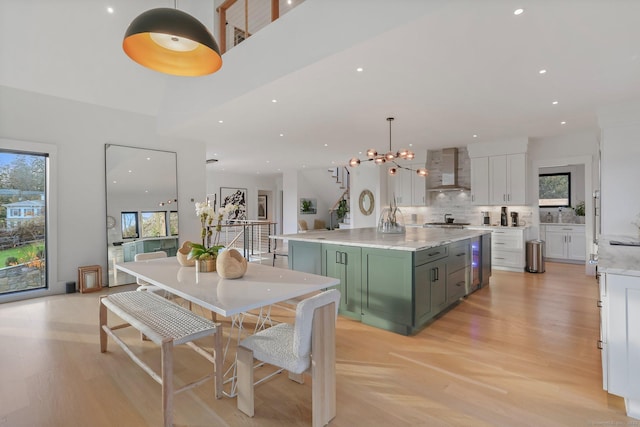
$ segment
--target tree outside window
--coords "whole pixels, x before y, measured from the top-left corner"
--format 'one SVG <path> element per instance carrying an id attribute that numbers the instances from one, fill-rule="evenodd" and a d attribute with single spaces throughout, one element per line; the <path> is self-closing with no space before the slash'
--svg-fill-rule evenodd
<path id="1" fill-rule="evenodd" d="M 539 174 L 539 206 L 547 208 L 566 207 L 570 207 L 571 193 L 571 173 L 555 173 L 551 174 Z"/>

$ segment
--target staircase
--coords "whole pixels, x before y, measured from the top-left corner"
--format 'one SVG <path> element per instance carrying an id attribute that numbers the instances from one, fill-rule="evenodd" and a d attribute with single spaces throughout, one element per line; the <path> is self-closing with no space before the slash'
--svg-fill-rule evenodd
<path id="1" fill-rule="evenodd" d="M 350 171 L 345 167 L 338 167 L 329 170 L 332 179 L 334 179 L 336 184 L 340 186 L 344 191 L 329 211 L 330 215 L 330 222 L 329 229 L 340 228 L 352 228 L 350 214 L 349 202 L 350 178 Z M 341 205 L 346 205 L 347 211 L 341 219 L 338 218 L 338 212 Z"/>

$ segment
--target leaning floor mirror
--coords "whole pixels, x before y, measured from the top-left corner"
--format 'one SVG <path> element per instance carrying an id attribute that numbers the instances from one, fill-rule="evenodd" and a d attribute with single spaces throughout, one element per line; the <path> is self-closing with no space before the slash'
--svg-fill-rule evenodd
<path id="1" fill-rule="evenodd" d="M 108 287 L 134 283 L 136 278 L 115 269 L 116 263 L 134 261 L 137 253 L 165 251 L 168 256 L 175 256 L 178 247 L 177 164 L 177 154 L 173 152 L 109 144 L 105 144 L 106 215 L 108 266 Z"/>

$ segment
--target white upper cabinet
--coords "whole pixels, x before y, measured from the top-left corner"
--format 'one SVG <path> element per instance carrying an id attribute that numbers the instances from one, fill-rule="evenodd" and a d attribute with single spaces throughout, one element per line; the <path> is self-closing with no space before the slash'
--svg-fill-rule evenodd
<path id="1" fill-rule="evenodd" d="M 518 154 L 512 154 L 489 157 L 489 183 L 490 197 L 489 204 L 496 205 L 522 205 L 526 204 L 526 154 L 522 153 Z"/>
<path id="2" fill-rule="evenodd" d="M 473 205 L 489 205 L 489 157 L 470 158 L 471 172 L 471 201 Z"/>
<path id="3" fill-rule="evenodd" d="M 509 140 L 469 144 L 467 148 L 471 162 L 471 202 L 475 205 L 496 205 L 500 206 L 521 205 L 526 205 L 528 201 L 527 192 L 527 175 L 528 171 L 527 154 L 528 138 L 520 137 Z"/>
<path id="4" fill-rule="evenodd" d="M 421 163 L 402 165 L 414 170 L 399 168 L 394 176 L 388 175 L 388 188 L 395 194 L 397 206 L 423 206 L 426 202 L 426 182 L 424 177 L 418 175 L 415 171 L 419 168 L 423 168 L 426 166 Z"/>

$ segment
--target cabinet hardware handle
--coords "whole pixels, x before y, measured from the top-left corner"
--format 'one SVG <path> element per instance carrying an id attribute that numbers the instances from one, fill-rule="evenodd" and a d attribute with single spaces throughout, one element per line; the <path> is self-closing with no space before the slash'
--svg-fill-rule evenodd
<path id="1" fill-rule="evenodd" d="M 438 281 L 439 279 L 439 267 L 436 267 L 435 270 L 436 275 L 435 277 L 435 281 Z"/>
<path id="2" fill-rule="evenodd" d="M 459 282 L 455 285 L 458 287 L 464 286 L 465 284 L 465 282 L 463 281 Z"/>
<path id="3" fill-rule="evenodd" d="M 597 307 L 602 308 L 603 306 L 602 300 L 598 300 L 597 303 Z"/>
<path id="4" fill-rule="evenodd" d="M 433 256 L 438 255 L 440 254 L 439 250 L 438 252 L 430 253 L 428 255 L 429 257 Z"/>
<path id="5" fill-rule="evenodd" d="M 340 264 L 341 262 L 340 256 L 340 252 L 338 251 L 336 251 L 335 256 L 335 260 L 336 264 Z"/>
<path id="6" fill-rule="evenodd" d="M 455 256 L 459 256 L 457 257 L 461 256 L 465 256 L 467 254 L 463 252 L 464 253 L 460 253 Z"/>
<path id="7" fill-rule="evenodd" d="M 341 254 L 341 258 L 342 264 L 346 265 L 347 263 L 347 254 L 346 252 L 342 252 Z"/>
<path id="8" fill-rule="evenodd" d="M 602 350 L 604 346 L 603 347 L 603 342 L 602 340 L 598 340 L 597 343 L 597 348 L 601 350 Z"/>
<path id="9" fill-rule="evenodd" d="M 431 271 L 431 281 L 433 282 L 437 281 L 436 280 L 435 268 L 432 268 Z"/>
<path id="10" fill-rule="evenodd" d="M 506 196 L 507 195 L 503 194 L 503 201 L 506 201 Z"/>
<path id="11" fill-rule="evenodd" d="M 497 242 L 494 243 L 497 245 L 505 245 L 505 243 Z"/>
<path id="12" fill-rule="evenodd" d="M 506 258 L 500 257 L 495 257 L 495 259 L 503 260 Z"/>

